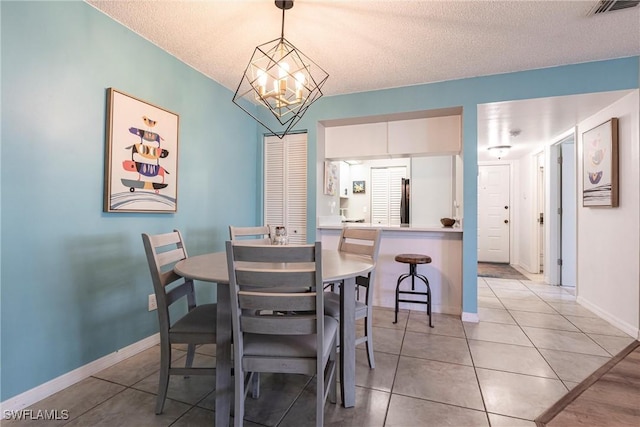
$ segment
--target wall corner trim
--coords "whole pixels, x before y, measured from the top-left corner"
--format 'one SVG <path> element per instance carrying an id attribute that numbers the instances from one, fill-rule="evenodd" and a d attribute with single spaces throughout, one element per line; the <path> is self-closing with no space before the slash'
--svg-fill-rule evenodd
<path id="1" fill-rule="evenodd" d="M 31 389 L 5 401 L 0 403 L 3 419 L 5 413 L 21 410 L 62 390 L 101 371 L 118 363 L 147 349 L 152 347 L 160 342 L 159 332 L 150 336 L 69 372 Z"/>

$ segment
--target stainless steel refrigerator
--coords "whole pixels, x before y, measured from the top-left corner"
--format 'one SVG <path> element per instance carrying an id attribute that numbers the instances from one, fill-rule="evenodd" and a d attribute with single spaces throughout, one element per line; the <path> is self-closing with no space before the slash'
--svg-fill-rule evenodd
<path id="1" fill-rule="evenodd" d="M 401 189 L 400 214 L 401 221 L 401 225 L 409 225 L 410 221 L 410 180 L 407 178 L 402 178 Z"/>

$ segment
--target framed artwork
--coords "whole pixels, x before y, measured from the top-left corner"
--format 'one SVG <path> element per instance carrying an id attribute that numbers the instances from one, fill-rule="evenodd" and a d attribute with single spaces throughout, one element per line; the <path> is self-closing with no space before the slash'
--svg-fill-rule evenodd
<path id="1" fill-rule="evenodd" d="M 324 194 L 332 196 L 336 194 L 336 189 L 338 185 L 338 177 L 337 164 L 329 161 L 325 161 L 324 182 Z"/>
<path id="2" fill-rule="evenodd" d="M 588 207 L 606 206 L 611 207 L 617 207 L 619 202 L 618 197 L 618 162 L 618 118 L 613 118 L 583 133 L 582 159 L 583 163 L 583 206 Z"/>
<path id="3" fill-rule="evenodd" d="M 108 92 L 104 181 L 104 200 L 103 211 L 111 212 L 173 213 L 177 211 L 178 145 L 179 115 L 109 87 Z"/>
<path id="4" fill-rule="evenodd" d="M 365 181 L 353 181 L 353 193 L 356 194 L 364 194 L 365 192 Z"/>

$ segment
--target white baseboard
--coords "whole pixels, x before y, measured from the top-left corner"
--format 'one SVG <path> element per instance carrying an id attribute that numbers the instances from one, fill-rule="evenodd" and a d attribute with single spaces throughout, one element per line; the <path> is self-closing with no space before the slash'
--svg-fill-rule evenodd
<path id="1" fill-rule="evenodd" d="M 479 323 L 479 317 L 478 313 L 473 313 L 463 312 L 462 315 L 462 321 L 465 322 L 475 323 Z"/>
<path id="2" fill-rule="evenodd" d="M 519 267 L 523 270 L 531 274 L 538 274 L 533 272 L 533 268 L 527 264 L 521 262 L 516 264 L 515 263 L 514 267 Z"/>
<path id="3" fill-rule="evenodd" d="M 626 322 L 605 311 L 583 298 L 579 296 L 575 299 L 578 303 L 607 321 L 617 328 L 628 334 L 635 339 L 640 340 L 640 325 L 633 325 Z"/>
<path id="4" fill-rule="evenodd" d="M 0 407 L 1 413 L 20 410 L 32 405 L 37 402 L 46 398 L 92 375 L 118 363 L 147 349 L 159 343 L 159 333 L 153 335 L 114 352 L 51 380 L 45 383 L 0 403 Z"/>

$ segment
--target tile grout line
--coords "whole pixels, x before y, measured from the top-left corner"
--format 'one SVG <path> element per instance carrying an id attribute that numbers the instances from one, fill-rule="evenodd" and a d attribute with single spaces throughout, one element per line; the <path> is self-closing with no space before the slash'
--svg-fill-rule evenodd
<path id="1" fill-rule="evenodd" d="M 474 374 L 482 402 L 483 407 L 484 409 L 485 417 L 489 426 L 491 427 L 491 423 L 488 412 L 484 394 L 479 380 L 477 368 L 474 359 L 473 354 L 470 347 L 469 338 L 467 334 L 466 328 L 464 328 L 464 322 L 461 322 L 464 336 L 467 347 L 471 360 L 472 365 L 474 372 Z"/>
<path id="2" fill-rule="evenodd" d="M 401 344 L 400 347 L 398 357 L 394 371 L 393 378 L 390 389 L 389 393 L 389 397 L 383 420 L 383 426 L 386 426 L 392 399 L 393 398 L 394 390 L 400 362 L 402 355 L 402 349 L 406 335 L 410 317 L 411 315 L 411 309 L 408 312 L 406 321 L 404 325 Z"/>

